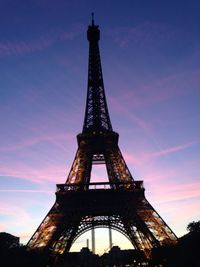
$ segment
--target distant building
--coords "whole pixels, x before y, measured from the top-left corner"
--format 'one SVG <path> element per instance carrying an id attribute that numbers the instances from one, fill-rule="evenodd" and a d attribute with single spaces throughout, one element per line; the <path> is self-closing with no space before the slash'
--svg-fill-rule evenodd
<path id="1" fill-rule="evenodd" d="M 83 247 L 80 252 L 70 252 L 63 254 L 63 255 L 59 262 L 59 267 L 98 267 L 99 265 L 99 256 L 92 253 L 87 247 Z"/>
<path id="2" fill-rule="evenodd" d="M 72 252 L 64 253 L 60 260 L 58 264 L 58 267 L 100 267 L 104 266 L 111 267 L 117 267 L 128 266 L 126 267 L 146 266 L 144 260 L 144 254 L 143 254 L 139 251 L 132 249 L 126 250 L 122 250 L 117 246 L 113 246 L 109 252 L 102 255 L 101 257 L 97 255 L 92 253 L 88 248 L 89 247 L 83 247 L 80 252 Z"/>
<path id="3" fill-rule="evenodd" d="M 5 232 L 1 232 L 0 235 L 0 250 L 9 249 L 13 248 L 21 246 L 20 245 L 20 238 Z"/>
<path id="4" fill-rule="evenodd" d="M 102 257 L 101 256 L 102 266 L 114 267 L 129 266 L 138 266 L 138 264 L 141 264 L 141 266 L 145 266 L 145 260 L 144 262 L 145 257 L 143 253 L 140 251 L 132 249 L 125 250 L 121 250 L 118 246 L 113 246 L 109 252 L 110 253 L 105 253 Z"/>

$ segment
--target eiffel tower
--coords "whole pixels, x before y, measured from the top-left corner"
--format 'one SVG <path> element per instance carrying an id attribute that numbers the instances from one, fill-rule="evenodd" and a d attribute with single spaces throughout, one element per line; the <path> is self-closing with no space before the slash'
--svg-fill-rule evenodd
<path id="1" fill-rule="evenodd" d="M 117 230 L 130 240 L 133 246 L 137 250 L 142 251 L 148 260 L 151 256 L 151 252 L 152 248 L 161 246 L 167 244 L 173 244 L 177 242 L 177 237 L 155 210 L 147 200 L 144 193 L 143 181 L 135 181 L 132 176 L 128 168 L 118 145 L 119 134 L 113 131 L 107 105 L 104 87 L 99 47 L 100 33 L 99 26 L 94 24 L 94 19 L 92 16 L 92 23 L 88 27 L 87 34 L 87 38 L 89 42 L 89 56 L 88 79 L 87 95 L 85 115 L 82 133 L 77 135 L 78 148 L 70 171 L 65 184 L 57 184 L 56 199 L 55 203 L 31 238 L 27 245 L 28 249 L 36 249 L 43 248 L 49 252 L 49 256 L 54 255 L 58 256 L 69 251 L 72 245 L 78 237 L 87 231 L 97 227 L 106 227 Z M 108 182 L 102 182 L 90 183 L 93 164 L 105 164 L 108 176 Z"/>

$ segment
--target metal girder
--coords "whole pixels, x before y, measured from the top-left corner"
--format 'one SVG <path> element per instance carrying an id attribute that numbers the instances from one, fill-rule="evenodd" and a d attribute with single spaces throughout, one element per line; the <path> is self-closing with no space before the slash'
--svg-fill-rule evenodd
<path id="1" fill-rule="evenodd" d="M 106 164 L 109 180 L 111 182 L 129 182 L 133 181 L 133 178 L 125 162 L 120 150 L 118 146 L 112 147 L 114 146 L 110 147 L 107 147 L 106 151 L 105 149 L 105 154 Z"/>
<path id="2" fill-rule="evenodd" d="M 64 189 L 67 185 L 63 184 L 63 188 L 58 184 L 60 190 L 56 193 L 57 197 L 56 202 L 45 219 L 40 226 L 28 244 L 30 248 L 42 247 L 43 246 L 47 248 L 54 254 L 61 254 L 69 250 L 73 242 L 82 234 L 93 227 L 110 227 L 124 234 L 131 242 L 136 249 L 143 251 L 147 258 L 149 257 L 153 247 L 157 247 L 170 240 L 171 243 L 176 242 L 176 237 L 162 219 L 156 215 L 154 210 L 145 198 L 144 193 L 144 189 L 132 186 L 129 190 L 126 187 L 122 189 L 114 187 L 110 189 L 98 189 L 81 191 L 70 190 Z"/>
<path id="3" fill-rule="evenodd" d="M 67 179 L 66 183 L 70 184 L 86 184 L 90 182 L 91 170 L 93 164 L 105 164 L 106 166 L 109 182 L 114 183 L 127 183 L 126 186 L 132 184 L 133 178 L 126 164 L 124 159 L 118 146 L 118 134 L 114 132 L 108 133 L 94 133 L 78 134 L 78 144 L 79 146 L 71 169 Z"/>

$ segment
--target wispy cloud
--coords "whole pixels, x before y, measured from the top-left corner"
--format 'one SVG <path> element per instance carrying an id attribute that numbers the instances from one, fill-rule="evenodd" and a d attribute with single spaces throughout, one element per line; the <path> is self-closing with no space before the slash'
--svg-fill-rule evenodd
<path id="1" fill-rule="evenodd" d="M 30 217 L 28 213 L 22 208 L 18 206 L 15 206 L 12 202 L 12 206 L 11 204 L 1 203 L 0 210 L 0 214 L 3 215 L 10 216 L 14 218 L 13 222 L 18 223 L 16 222 L 21 222 L 25 223 L 30 220 Z"/>
<path id="2" fill-rule="evenodd" d="M 32 215 L 31 215 L 27 212 L 26 208 L 23 208 L 16 200 L 16 203 L 11 202 L 10 204 L 6 203 L 2 201 L 1 203 L 0 210 L 0 217 L 4 219 L 5 223 L 1 224 L 0 227 L 0 231 L 3 231 L 8 232 L 17 236 L 20 236 L 20 242 L 26 243 L 31 236 L 34 232 L 36 227 L 38 226 L 39 222 L 38 220 L 40 220 L 43 218 L 38 218 L 36 223 Z M 33 204 L 34 205 L 38 205 L 35 200 Z M 37 225 L 36 224 L 34 228 L 34 223 L 38 224 Z"/>
<path id="3" fill-rule="evenodd" d="M 147 154 L 149 153 L 147 153 L 145 157 L 149 158 L 160 157 L 168 155 L 174 153 L 184 150 L 194 145 L 195 143 L 193 142 L 189 142 L 191 143 L 187 143 L 185 144 L 179 145 L 172 147 L 164 149 L 162 149 L 158 151 Z"/>
<path id="4" fill-rule="evenodd" d="M 109 101 L 111 102 L 112 108 L 115 112 L 123 112 L 130 109 L 134 108 L 134 110 L 151 106 L 157 103 L 165 102 L 171 99 L 177 98 L 177 97 L 185 95 L 189 95 L 199 88 L 198 86 L 200 82 L 200 69 L 191 69 L 193 70 L 180 71 L 175 74 L 174 73 L 169 75 L 152 81 L 147 83 L 140 82 L 139 87 L 131 88 L 132 87 L 125 88 L 118 94 L 109 97 Z"/>
<path id="5" fill-rule="evenodd" d="M 152 191 L 149 193 L 147 198 L 154 207 L 158 212 L 165 220 L 167 217 L 167 223 L 173 226 L 174 224 L 174 230 L 177 235 L 180 236 L 186 233 L 186 227 L 188 223 L 195 219 L 199 219 L 200 201 L 200 184 L 198 181 L 190 183 L 190 179 L 188 179 L 188 182 L 182 183 L 176 183 L 174 179 L 170 181 L 169 179 L 160 184 L 154 184 Z"/>
<path id="6" fill-rule="evenodd" d="M 12 41 L 8 40 L 4 41 L 0 41 L 0 57 L 15 55 L 21 55 L 38 51 L 43 50 L 53 45 L 57 42 L 64 41 L 70 41 L 72 40 L 83 31 L 82 27 L 79 27 L 73 31 L 69 32 L 54 33 L 54 35 L 44 36 L 37 38 L 39 39 L 29 40 L 20 40 Z"/>
<path id="7" fill-rule="evenodd" d="M 15 193 L 44 193 L 51 194 L 55 192 L 52 190 L 37 190 L 21 189 L 0 189 L 0 192 Z"/>
<path id="8" fill-rule="evenodd" d="M 58 146 L 63 149 L 64 148 L 60 145 L 59 144 L 58 140 L 64 140 L 69 139 L 67 140 L 74 138 L 74 134 L 66 133 L 59 133 L 55 134 L 41 134 L 35 137 L 24 139 L 18 142 L 16 140 L 15 144 L 3 146 L 3 144 L 0 149 L 1 152 L 10 152 L 19 150 L 33 146 L 41 142 L 46 141 L 50 142 Z"/>
<path id="9" fill-rule="evenodd" d="M 108 32 L 109 35 L 113 36 L 115 42 L 121 47 L 125 47 L 131 43 L 134 43 L 141 46 L 154 42 L 156 42 L 156 46 L 165 41 L 173 40 L 177 38 L 177 34 L 178 36 L 180 34 L 174 30 L 169 24 L 161 23 L 156 23 L 148 21 L 147 21 L 132 27 L 121 27 L 115 28 L 109 31 Z"/>
<path id="10" fill-rule="evenodd" d="M 148 134 L 152 134 L 152 129 L 150 123 L 149 123 L 144 119 L 140 117 L 142 116 L 136 115 L 136 111 L 134 114 L 129 108 L 129 103 L 127 102 L 127 105 L 124 105 L 124 103 L 126 103 L 123 98 L 123 94 L 121 100 L 120 97 L 114 98 L 116 97 L 110 97 L 109 99 L 112 106 L 112 110 L 120 114 L 123 114 L 127 118 L 131 120 L 141 129 Z"/>
<path id="11" fill-rule="evenodd" d="M 159 158 L 172 154 L 176 153 L 191 147 L 196 143 L 194 142 L 190 142 L 188 143 L 179 145 L 171 147 L 161 149 L 157 151 L 140 151 L 136 156 L 131 153 L 125 151 L 125 153 L 123 153 L 124 157 L 128 163 L 135 165 L 143 165 L 148 161 L 153 161 L 158 158 Z"/>
<path id="12" fill-rule="evenodd" d="M 13 42 L 9 41 L 9 40 L 4 42 L 0 42 L 0 54 L 1 58 L 3 56 L 17 55 L 20 55 L 37 51 L 42 50 L 48 47 L 49 47 L 55 43 L 55 40 L 51 39 L 43 38 L 41 38 L 37 40 L 27 41 L 23 41 Z"/>
<path id="13" fill-rule="evenodd" d="M 196 197 L 200 198 L 200 182 L 184 183 L 176 183 L 171 181 L 165 180 L 165 182 L 158 184 L 155 183 L 153 186 L 154 188 L 154 198 L 153 202 L 156 203 L 167 203 L 173 202 L 188 201 L 193 198 L 197 198 Z"/>
<path id="14" fill-rule="evenodd" d="M 63 183 L 66 179 L 65 166 L 59 165 L 54 164 L 53 166 L 50 164 L 47 165 L 42 167 L 37 166 L 39 167 L 37 169 L 31 166 L 19 162 L 18 161 L 14 167 L 13 165 L 13 169 L 9 169 L 8 166 L 0 166 L 0 176 L 5 177 L 5 176 L 19 178 L 17 179 L 22 179 L 27 180 L 33 182 L 37 184 L 43 184 L 49 182 L 59 183 Z"/>

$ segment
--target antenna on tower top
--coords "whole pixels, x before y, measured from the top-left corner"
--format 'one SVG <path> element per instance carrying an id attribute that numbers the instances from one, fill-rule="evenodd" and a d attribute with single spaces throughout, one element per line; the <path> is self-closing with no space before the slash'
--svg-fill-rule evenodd
<path id="1" fill-rule="evenodd" d="M 92 19 L 92 26 L 94 26 L 94 12 L 91 13 Z"/>

